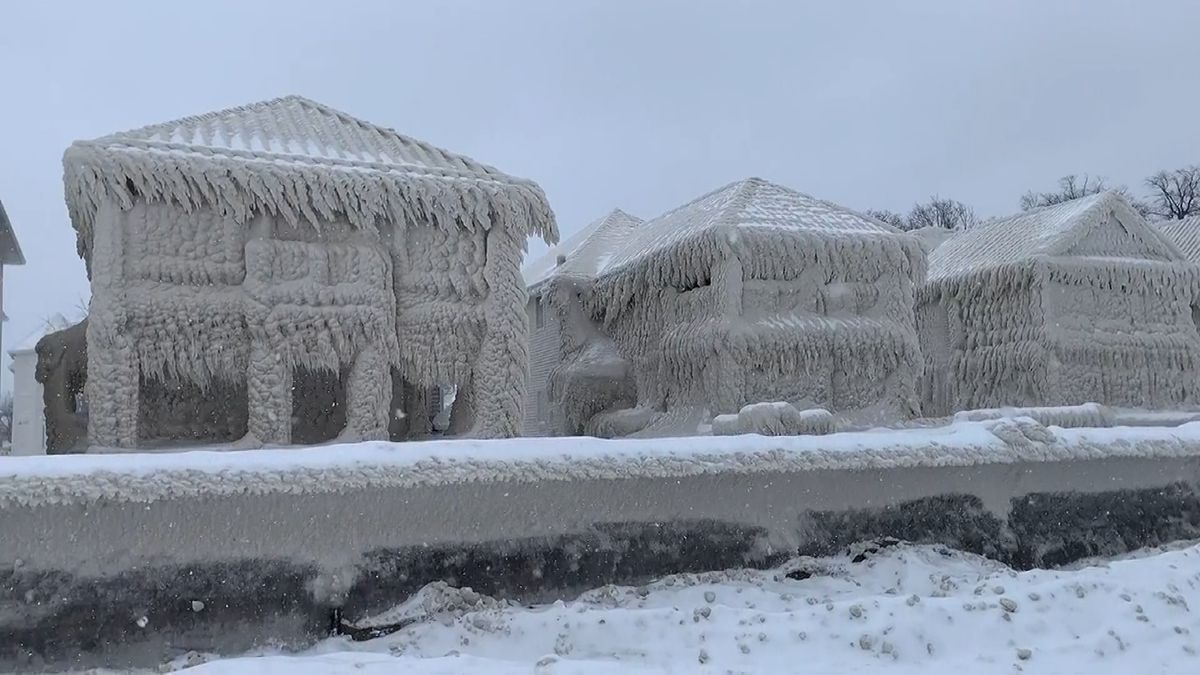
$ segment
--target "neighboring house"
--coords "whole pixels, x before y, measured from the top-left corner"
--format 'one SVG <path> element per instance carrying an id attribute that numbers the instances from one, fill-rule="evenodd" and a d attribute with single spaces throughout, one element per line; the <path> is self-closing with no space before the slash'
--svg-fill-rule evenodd
<path id="1" fill-rule="evenodd" d="M 980 224 L 947 240 L 930 255 L 928 281 L 917 295 L 917 321 L 926 363 L 922 394 L 926 415 L 940 415 L 968 409 L 1004 406 L 1061 405 L 1095 402 L 1117 406 L 1164 408 L 1198 401 L 1197 378 L 1200 361 L 1200 336 L 1196 329 L 1198 274 L 1179 248 L 1148 223 L 1117 192 L 1107 192 Z"/>
<path id="2" fill-rule="evenodd" d="M 1153 223 L 1166 237 L 1172 241 L 1191 262 L 1200 264 L 1200 215 L 1194 215 L 1181 219 L 1162 221 Z"/>
<path id="3" fill-rule="evenodd" d="M 3 322 L 8 319 L 4 312 L 4 267 L 11 265 L 25 265 L 25 260 L 17 239 L 2 202 L 0 202 L 0 350 L 2 350 L 3 343 L 2 336 Z"/>
<path id="4" fill-rule="evenodd" d="M 527 265 L 523 271 L 528 290 L 527 313 L 530 325 L 529 378 L 523 435 L 532 436 L 556 435 L 567 431 L 561 402 L 550 395 L 550 373 L 562 364 L 564 355 L 576 351 L 578 339 L 571 331 L 564 332 L 564 315 L 570 308 L 553 301 L 555 287 L 561 282 L 573 283 L 593 279 L 642 220 L 615 208 L 608 215 L 592 222 L 575 234 L 554 246 L 545 254 Z"/>
<path id="5" fill-rule="evenodd" d="M 39 341 L 46 334 L 65 329 L 72 324 L 59 313 L 51 318 L 8 351 L 11 358 L 10 370 L 13 374 L 13 396 L 12 455 L 38 455 L 46 453 L 46 427 L 43 388 L 36 378 L 37 357 L 36 348 Z"/>
<path id="6" fill-rule="evenodd" d="M 451 430 L 484 437 L 517 435 L 525 401 L 527 323 L 520 265 L 529 235 L 557 240 L 554 216 L 539 185 L 300 97 L 290 96 L 74 143 L 64 155 L 67 204 L 93 287 L 87 330 L 89 433 L 93 445 L 130 448 L 147 439 L 173 440 L 212 430 L 226 440 L 241 438 L 244 445 L 291 443 L 294 423 L 312 440 L 388 438 L 396 411 L 427 416 L 429 387 L 458 385 Z"/>
<path id="7" fill-rule="evenodd" d="M 925 258 L 920 241 L 872 218 L 755 177 L 725 186 L 641 225 L 601 272 L 586 300 L 591 317 L 614 342 L 634 368 L 639 409 L 663 411 L 703 408 L 711 414 L 734 413 L 749 403 L 786 401 L 803 409 L 821 407 L 860 419 L 888 419 L 917 413 L 916 385 L 920 362 L 913 316 L 914 289 L 925 279 Z"/>

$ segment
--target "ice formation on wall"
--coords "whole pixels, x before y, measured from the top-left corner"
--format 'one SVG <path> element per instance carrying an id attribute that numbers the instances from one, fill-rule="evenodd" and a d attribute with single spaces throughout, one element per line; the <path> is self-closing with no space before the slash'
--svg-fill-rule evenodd
<path id="1" fill-rule="evenodd" d="M 931 253 L 928 282 L 918 291 L 916 315 L 926 365 L 921 389 L 926 414 L 937 415 L 971 408 L 1068 405 L 1092 402 L 1118 406 L 1160 408 L 1200 401 L 1200 336 L 1197 332 L 1200 275 L 1177 248 L 1152 227 L 1117 193 L 1108 192 L 985 223 L 951 238 Z"/>
<path id="2" fill-rule="evenodd" d="M 87 345 L 86 341 L 87 319 L 79 323 L 43 336 L 36 345 L 37 361 L 34 378 L 42 384 L 46 435 L 46 454 L 58 454 L 81 450 L 87 446 L 87 417 L 77 408 L 87 380 Z"/>
<path id="3" fill-rule="evenodd" d="M 874 219 L 754 177 L 731 184 L 641 225 L 581 298 L 589 316 L 634 368 L 638 405 L 655 411 L 699 405 L 714 414 L 735 413 L 750 402 L 785 401 L 801 409 L 819 407 L 839 412 L 886 418 L 913 415 L 918 409 L 916 390 L 920 361 L 913 316 L 913 289 L 925 279 L 925 258 L 920 241 Z"/>
<path id="4" fill-rule="evenodd" d="M 478 436 L 515 435 L 521 418 L 526 356 L 525 293 L 519 270 L 527 236 L 558 237 L 553 215 L 538 185 L 298 97 L 287 97 L 72 144 L 64 156 L 67 203 L 92 283 L 91 319 L 88 327 L 90 432 L 93 444 L 130 447 L 138 441 L 139 380 L 180 381 L 205 389 L 223 381 L 247 388 L 249 442 L 288 443 L 291 439 L 293 376 L 300 370 L 345 374 L 346 438 L 386 438 L 396 377 L 420 387 L 457 383 L 472 403 L 466 429 Z"/>
<path id="5" fill-rule="evenodd" d="M 529 406 L 535 407 L 539 394 L 550 408 L 549 434 L 579 434 L 595 414 L 617 405 L 632 405 L 636 400 L 630 367 L 611 340 L 596 328 L 584 311 L 581 298 L 588 293 L 595 277 L 605 268 L 613 253 L 628 240 L 643 220 L 614 208 L 611 213 L 594 221 L 526 267 L 524 274 L 533 303 L 540 303 L 545 325 L 537 329 L 530 341 Z"/>

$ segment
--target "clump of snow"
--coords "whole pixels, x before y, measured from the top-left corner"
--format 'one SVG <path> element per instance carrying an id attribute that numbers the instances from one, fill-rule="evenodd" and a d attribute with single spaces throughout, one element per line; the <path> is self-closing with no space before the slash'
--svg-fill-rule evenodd
<path id="1" fill-rule="evenodd" d="M 352 623 L 355 628 L 376 628 L 407 625 L 436 620 L 446 623 L 456 620 L 469 612 L 478 612 L 508 608 L 512 604 L 477 593 L 469 587 L 455 588 L 443 582 L 435 582 L 425 586 L 407 601 L 390 610 Z"/>
<path id="2" fill-rule="evenodd" d="M 1043 425 L 1070 428 L 1086 427 L 1101 428 L 1114 426 L 1115 413 L 1107 407 L 1096 403 L 1086 403 L 1081 405 L 1067 406 L 987 408 L 959 412 L 954 415 L 954 421 L 978 421 L 1007 418 L 1028 417 Z"/>
<path id="3" fill-rule="evenodd" d="M 735 415 L 719 415 L 712 420 L 712 434 L 717 435 L 758 434 L 766 436 L 819 435 L 833 433 L 836 429 L 835 419 L 831 413 L 823 409 L 812 409 L 801 411 L 788 402 L 764 402 L 746 405 Z"/>
<path id="4" fill-rule="evenodd" d="M 306 673 L 627 673 L 716 672 L 749 673 L 831 672 L 933 674 L 991 672 L 1116 674 L 1121 673 L 1196 672 L 1200 667 L 1200 591 L 1200 546 L 1151 551 L 1143 555 L 1076 570 L 1018 572 L 987 559 L 938 547 L 875 541 L 830 558 L 798 558 L 770 571 L 739 570 L 672 575 L 641 587 L 607 586 L 586 593 L 574 601 L 527 608 L 482 601 L 464 606 L 453 596 L 450 609 L 384 637 L 360 643 L 337 637 L 293 656 L 272 651 L 205 663 L 187 671 L 199 675 L 273 672 Z M 438 585 L 424 597 L 442 597 L 450 591 Z"/>

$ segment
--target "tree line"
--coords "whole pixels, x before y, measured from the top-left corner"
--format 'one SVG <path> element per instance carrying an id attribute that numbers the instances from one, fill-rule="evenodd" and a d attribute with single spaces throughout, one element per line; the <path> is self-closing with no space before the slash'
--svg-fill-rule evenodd
<path id="1" fill-rule="evenodd" d="M 1056 189 L 1051 191 L 1029 191 L 1020 197 L 1019 204 L 1022 212 L 1056 204 L 1113 189 L 1122 194 L 1139 213 L 1152 219 L 1179 219 L 1200 214 L 1200 164 L 1167 171 L 1160 171 L 1144 179 L 1145 195 L 1136 195 L 1124 185 L 1110 186 L 1104 178 L 1072 174 L 1060 178 Z M 912 230 L 928 227 L 951 229 L 968 229 L 981 221 L 971 207 L 959 201 L 934 195 L 928 201 L 916 203 L 907 214 L 886 210 L 868 210 L 866 214 L 903 230 Z"/>

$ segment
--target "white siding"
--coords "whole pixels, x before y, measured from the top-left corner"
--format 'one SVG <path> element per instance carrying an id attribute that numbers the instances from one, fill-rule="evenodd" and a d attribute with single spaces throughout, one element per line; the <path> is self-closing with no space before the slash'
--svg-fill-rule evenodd
<path id="1" fill-rule="evenodd" d="M 43 386 L 35 380 L 35 372 L 37 357 L 33 349 L 11 353 L 12 358 L 11 369 L 13 373 L 13 412 L 12 455 L 45 455 L 45 426 L 43 396 Z"/>
<path id="2" fill-rule="evenodd" d="M 554 434 L 553 420 L 557 417 L 549 402 L 548 380 L 551 369 L 558 364 L 560 356 L 560 335 L 557 315 L 544 299 L 539 299 L 536 294 L 531 292 L 527 307 L 527 316 L 530 323 L 529 366 L 529 379 L 527 389 L 527 398 L 522 434 L 526 436 L 545 436 Z M 539 301 L 543 303 L 541 314 L 543 321 L 540 327 L 537 322 L 539 313 L 537 307 Z"/>

